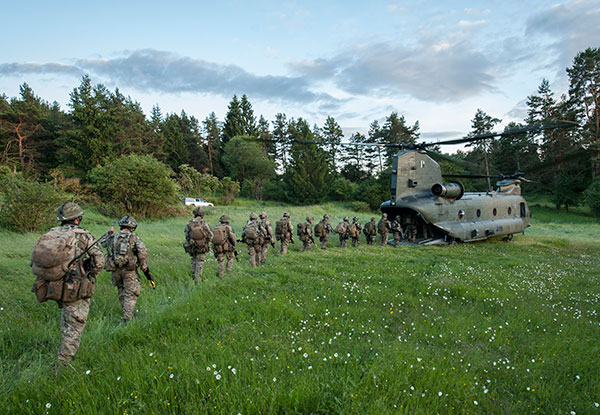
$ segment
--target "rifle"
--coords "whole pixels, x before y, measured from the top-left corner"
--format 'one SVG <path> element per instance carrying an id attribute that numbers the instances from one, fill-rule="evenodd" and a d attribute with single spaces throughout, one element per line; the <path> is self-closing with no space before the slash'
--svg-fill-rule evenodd
<path id="1" fill-rule="evenodd" d="M 155 279 L 154 277 L 147 266 L 146 265 L 146 270 L 142 269 L 143 272 L 150 284 L 153 289 L 155 289 L 156 288 Z"/>
<path id="2" fill-rule="evenodd" d="M 100 243 L 102 243 L 111 236 L 112 236 L 114 232 L 110 229 L 109 231 L 102 235 L 102 236 L 89 246 L 81 253 L 74 258 L 68 263 L 67 268 L 68 269 L 86 254 L 88 253 L 91 248 Z"/>
<path id="3" fill-rule="evenodd" d="M 290 240 L 291 244 L 295 244 L 294 239 L 293 241 L 293 236 L 290 236 Z"/>
<path id="4" fill-rule="evenodd" d="M 311 242 L 315 245 L 313 246 L 317 247 L 317 245 L 312 235 L 310 237 Z"/>
<path id="5" fill-rule="evenodd" d="M 234 249 L 233 253 L 234 251 L 235 260 L 239 262 L 239 260 L 238 255 L 239 255 L 237 250 L 234 247 Z"/>

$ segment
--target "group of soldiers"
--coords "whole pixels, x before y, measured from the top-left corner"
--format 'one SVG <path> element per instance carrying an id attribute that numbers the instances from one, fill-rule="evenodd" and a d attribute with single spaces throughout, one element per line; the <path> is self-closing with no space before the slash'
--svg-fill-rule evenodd
<path id="1" fill-rule="evenodd" d="M 97 240 L 87 231 L 80 227 L 85 212 L 74 202 L 66 202 L 58 208 L 57 219 L 61 225 L 52 229 L 38 239 L 31 255 L 31 268 L 36 277 L 32 291 L 40 302 L 54 299 L 62 310 L 60 323 L 62 339 L 57 358 L 56 369 L 59 374 L 74 359 L 87 318 L 96 277 L 104 269 L 110 272 L 113 285 L 117 288 L 118 299 L 123 311 L 122 324 L 126 325 L 135 315 L 135 307 L 142 288 L 137 269 L 142 269 L 154 289 L 154 282 L 147 265 L 148 250 L 136 232 L 137 223 L 132 216 L 125 216 L 118 221 L 119 231 L 115 233 L 113 228 Z M 247 245 L 250 263 L 254 267 L 265 264 L 268 251 L 279 240 L 281 254 L 286 255 L 290 243 L 294 243 L 293 236 L 294 230 L 289 213 L 285 212 L 280 220 L 276 221 L 274 232 L 265 212 L 258 214 L 252 213 L 242 232 L 241 239 L 237 239 L 227 215 L 222 215 L 217 226 L 211 228 L 204 220 L 205 212 L 201 207 L 193 210 L 194 217 L 185 227 L 184 249 L 191 257 L 191 275 L 196 284 L 202 279 L 203 265 L 211 246 L 218 264 L 216 273 L 220 278 L 226 273 L 231 273 L 234 260 L 237 256 L 236 243 L 241 241 Z M 352 246 L 359 247 L 361 230 L 365 235 L 367 245 L 374 245 L 378 233 L 381 245 L 388 244 L 388 234 L 392 231 L 396 244 L 403 239 L 415 240 L 417 228 L 411 223 L 403 223 L 398 216 L 391 223 L 384 212 L 378 223 L 374 217 L 363 227 L 356 216 L 351 220 L 346 216 L 335 228 L 329 223 L 330 216 L 326 214 L 313 228 L 313 217 L 307 217 L 305 222 L 297 224 L 296 233 L 302 243 L 301 252 L 310 251 L 312 245 L 316 245 L 313 235 L 319 238 L 321 249 L 325 249 L 331 233 L 339 234 L 339 247 L 346 248 L 348 239 L 352 239 Z M 106 256 L 102 251 L 101 247 L 106 248 Z"/>

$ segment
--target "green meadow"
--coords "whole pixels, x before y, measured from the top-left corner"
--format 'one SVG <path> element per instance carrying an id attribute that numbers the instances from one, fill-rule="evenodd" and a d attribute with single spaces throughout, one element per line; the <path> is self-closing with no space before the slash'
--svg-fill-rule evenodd
<path id="1" fill-rule="evenodd" d="M 141 222 L 137 231 L 150 250 L 149 265 L 158 282 L 155 291 L 144 281 L 136 318 L 126 327 L 120 326 L 121 312 L 108 272 L 100 274 L 81 345 L 72 369 L 55 378 L 53 366 L 60 341 L 59 312 L 55 302 L 37 303 L 30 289 L 34 279 L 29 267 L 29 254 L 39 234 L 0 233 L 0 414 L 378 414 L 600 414 L 600 223 L 583 211 L 559 212 L 547 207 L 533 206 L 533 226 L 509 243 L 498 240 L 443 247 L 366 247 L 340 249 L 333 234 L 326 251 L 299 252 L 299 240 L 285 257 L 271 249 L 265 267 L 250 268 L 245 244 L 238 244 L 239 258 L 232 273 L 218 280 L 212 254 L 205 265 L 204 282 L 195 287 L 189 275 L 189 258 L 182 248 L 185 217 Z M 233 206 L 214 208 L 205 219 L 214 226 L 223 212 L 229 214 L 238 237 L 250 211 L 266 211 L 272 224 L 288 210 L 295 224 L 309 214 L 317 220 L 325 213 L 331 214 L 334 225 L 346 215 L 354 216 L 348 205 L 336 204 L 293 207 L 242 201 Z M 99 238 L 115 221 L 88 209 L 81 225 Z M 359 214 L 363 224 L 371 215 Z"/>

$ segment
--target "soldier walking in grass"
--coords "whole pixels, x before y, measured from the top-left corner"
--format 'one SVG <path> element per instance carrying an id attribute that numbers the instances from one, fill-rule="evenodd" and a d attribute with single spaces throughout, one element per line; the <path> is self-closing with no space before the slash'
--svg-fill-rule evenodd
<path id="1" fill-rule="evenodd" d="M 249 219 L 242 232 L 242 242 L 247 245 L 250 263 L 252 267 L 258 267 L 261 263 L 261 255 L 263 243 L 266 237 L 266 233 L 258 220 L 258 215 L 255 213 L 251 213 Z"/>
<path id="2" fill-rule="evenodd" d="M 334 230 L 329 222 L 330 215 L 324 214 L 322 220 L 315 226 L 314 231 L 315 236 L 319 237 L 321 244 L 321 249 L 326 249 L 326 245 L 328 240 L 328 235 Z"/>
<path id="3" fill-rule="evenodd" d="M 391 229 L 391 224 L 389 220 L 387 218 L 387 214 L 383 213 L 381 218 L 377 225 L 377 231 L 380 236 L 380 244 L 383 246 L 387 245 L 388 241 L 388 234 Z"/>
<path id="4" fill-rule="evenodd" d="M 339 236 L 339 240 L 340 242 L 339 247 L 344 249 L 347 245 L 347 241 L 349 238 L 350 225 L 348 216 L 347 216 L 345 217 L 344 217 L 342 222 L 338 223 L 336 227 L 335 231 Z"/>
<path id="5" fill-rule="evenodd" d="M 84 212 L 76 203 L 67 202 L 58 207 L 57 220 L 61 222 L 61 226 L 53 228 L 37 240 L 31 255 L 31 263 L 32 271 L 37 277 L 34 283 L 33 290 L 39 302 L 50 300 L 57 301 L 59 308 L 62 308 L 60 324 L 62 341 L 58 351 L 55 374 L 59 375 L 64 367 L 72 367 L 70 363 L 75 357 L 87 319 L 96 276 L 100 273 L 104 264 L 104 256 L 94 237 L 80 226 Z M 78 260 L 74 259 L 85 252 Z"/>
<path id="6" fill-rule="evenodd" d="M 222 215 L 219 220 L 220 224 L 213 229 L 213 237 L 212 241 L 213 245 L 213 252 L 218 264 L 218 277 L 221 278 L 226 272 L 231 274 L 235 255 L 237 257 L 236 244 L 236 236 L 232 229 L 229 225 L 230 219 L 227 215 Z M 225 259 L 227 259 L 227 263 L 225 265 Z"/>
<path id="7" fill-rule="evenodd" d="M 206 259 L 206 254 L 210 249 L 210 243 L 213 237 L 213 233 L 209 225 L 203 219 L 205 212 L 200 206 L 193 210 L 194 218 L 187 224 L 184 232 L 186 240 L 183 245 L 185 250 L 191 257 L 191 273 L 194 283 L 198 284 L 198 279 L 202 280 L 203 264 Z"/>
<path id="8" fill-rule="evenodd" d="M 404 236 L 404 233 L 402 227 L 401 216 L 397 215 L 392 223 L 391 227 L 392 227 L 394 241 L 394 245 L 399 245 Z"/>
<path id="9" fill-rule="evenodd" d="M 280 253 L 285 255 L 287 252 L 288 246 L 290 242 L 293 242 L 293 226 L 290 217 L 290 213 L 284 212 L 282 219 L 276 222 L 276 239 L 280 241 Z"/>
<path id="10" fill-rule="evenodd" d="M 375 243 L 376 236 L 377 232 L 377 227 L 376 218 L 372 217 L 370 221 L 364 226 L 363 232 L 365 235 L 367 245 L 374 245 Z"/>
<path id="11" fill-rule="evenodd" d="M 362 230 L 362 226 L 361 225 L 358 221 L 358 217 L 353 217 L 353 221 L 349 229 L 349 234 L 352 239 L 352 246 L 357 248 L 360 244 L 360 235 Z"/>
<path id="12" fill-rule="evenodd" d="M 275 246 L 274 243 L 273 231 L 272 227 L 267 219 L 267 215 L 264 211 L 259 214 L 260 221 L 259 224 L 263 231 L 265 235 L 262 242 L 260 260 L 260 264 L 263 265 L 266 263 L 266 257 L 270 246 Z"/>
<path id="13" fill-rule="evenodd" d="M 301 252 L 307 251 L 311 251 L 311 246 L 314 242 L 313 235 L 312 237 L 313 232 L 312 225 L 313 221 L 313 217 L 306 217 L 306 222 L 298 225 L 297 233 L 300 239 L 303 243 L 301 250 Z"/>
<path id="14" fill-rule="evenodd" d="M 123 311 L 122 324 L 126 325 L 135 314 L 135 306 L 141 291 L 141 284 L 138 275 L 138 266 L 145 271 L 147 270 L 147 258 L 148 254 L 147 249 L 139 236 L 133 232 L 137 229 L 137 221 L 131 216 L 125 216 L 118 221 L 120 229 L 119 233 L 111 235 L 103 244 L 107 249 L 107 259 L 105 265 L 105 269 L 112 272 L 112 284 L 118 288 L 118 298 Z"/>

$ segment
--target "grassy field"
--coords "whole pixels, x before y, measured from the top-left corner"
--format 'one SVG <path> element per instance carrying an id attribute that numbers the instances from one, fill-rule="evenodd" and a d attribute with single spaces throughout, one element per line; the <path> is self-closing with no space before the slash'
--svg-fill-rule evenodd
<path id="1" fill-rule="evenodd" d="M 300 254 L 298 244 L 284 257 L 271 251 L 266 267 L 250 268 L 243 245 L 232 275 L 217 280 L 215 259 L 211 257 L 205 266 L 205 282 L 195 287 L 189 276 L 189 258 L 182 249 L 185 218 L 140 223 L 138 231 L 151 252 L 149 264 L 158 281 L 155 292 L 144 282 L 137 318 L 126 327 L 120 326 L 121 311 L 108 274 L 101 273 L 74 370 L 54 378 L 53 365 L 60 340 L 59 313 L 55 303 L 38 304 L 30 290 L 33 279 L 27 260 L 38 234 L 0 233 L 0 413 L 13 414 L 162 414 L 207 413 L 222 414 L 329 413 L 410 414 L 600 414 L 600 223 L 580 212 L 563 214 L 546 207 L 533 207 L 533 227 L 510 243 L 497 241 L 442 247 L 368 247 L 339 249 L 332 237 L 328 250 Z M 250 210 L 266 210 L 273 224 L 286 209 L 295 224 L 309 213 L 316 218 L 328 211 L 334 224 L 350 212 L 347 206 L 335 204 L 309 207 L 257 206 L 245 202 L 209 213 L 207 220 L 214 225 L 221 214 L 228 213 L 238 236 Z M 98 237 L 111 225 L 112 220 L 88 211 L 82 225 Z M 363 223 L 372 215 L 361 214 Z"/>

